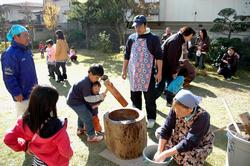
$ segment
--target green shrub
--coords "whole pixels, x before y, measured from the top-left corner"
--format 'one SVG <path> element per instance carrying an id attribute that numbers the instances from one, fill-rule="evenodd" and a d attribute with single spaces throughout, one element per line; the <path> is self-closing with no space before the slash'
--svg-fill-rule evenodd
<path id="1" fill-rule="evenodd" d="M 212 40 L 209 47 L 208 58 L 209 61 L 215 61 L 219 55 L 221 55 L 225 53 L 229 44 L 229 40 L 226 38 L 217 38 L 219 39 Z"/>
<path id="2" fill-rule="evenodd" d="M 110 34 L 107 34 L 106 31 L 105 31 L 98 33 L 98 36 L 94 36 L 90 41 L 90 48 L 93 49 L 101 51 L 105 53 L 106 53 L 112 52 L 112 44 L 110 38 Z"/>
<path id="3" fill-rule="evenodd" d="M 70 30 L 72 31 L 68 31 L 67 34 L 67 41 L 70 46 L 73 46 L 78 48 L 82 47 L 82 44 L 86 37 L 84 33 L 82 31 L 76 30 Z"/>

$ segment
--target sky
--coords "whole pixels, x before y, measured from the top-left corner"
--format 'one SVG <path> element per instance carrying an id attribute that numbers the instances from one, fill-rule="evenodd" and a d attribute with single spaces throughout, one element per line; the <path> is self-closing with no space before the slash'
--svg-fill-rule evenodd
<path id="1" fill-rule="evenodd" d="M 44 1 L 42 0 L 0 0 L 0 4 L 14 3 L 21 2 L 26 2 L 24 1 L 31 2 L 36 2 L 41 3 Z"/>

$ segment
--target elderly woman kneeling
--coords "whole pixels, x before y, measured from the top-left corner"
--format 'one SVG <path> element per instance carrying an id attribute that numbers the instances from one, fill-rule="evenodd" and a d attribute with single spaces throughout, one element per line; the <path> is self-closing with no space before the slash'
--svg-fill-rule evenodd
<path id="1" fill-rule="evenodd" d="M 173 156 L 175 161 L 180 165 L 197 165 L 203 165 L 207 157 L 212 151 L 213 146 L 214 134 L 210 130 L 210 117 L 209 113 L 202 109 L 199 105 L 201 98 L 193 94 L 187 90 L 182 90 L 177 93 L 174 99 L 172 107 L 169 113 L 163 126 L 162 126 L 156 130 L 156 135 L 159 139 L 158 149 L 153 159 L 158 162 L 163 162 L 167 157 Z"/>

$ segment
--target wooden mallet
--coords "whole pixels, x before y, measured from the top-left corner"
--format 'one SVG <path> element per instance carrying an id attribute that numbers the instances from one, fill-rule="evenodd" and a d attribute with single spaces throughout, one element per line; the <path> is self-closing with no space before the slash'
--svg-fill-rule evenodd
<path id="1" fill-rule="evenodd" d="M 110 81 L 107 75 L 103 75 L 101 79 L 104 81 L 104 84 L 106 87 L 107 88 L 106 91 L 108 90 L 116 99 L 123 107 L 125 107 L 129 104 L 128 103 L 125 99 L 121 94 L 114 86 Z"/>

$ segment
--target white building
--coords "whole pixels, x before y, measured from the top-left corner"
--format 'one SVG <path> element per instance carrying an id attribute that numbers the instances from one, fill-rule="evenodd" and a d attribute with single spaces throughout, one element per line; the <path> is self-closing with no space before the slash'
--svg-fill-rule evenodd
<path id="1" fill-rule="evenodd" d="M 29 2 L 26 1 L 24 2 L 19 3 L 3 4 L 2 7 L 4 10 L 6 20 L 10 21 L 9 22 L 25 20 L 26 20 L 28 16 L 31 21 L 39 22 L 40 20 L 40 16 L 41 15 L 37 14 L 43 10 L 43 6 L 41 3 Z"/>
<path id="2" fill-rule="evenodd" d="M 250 16 L 250 0 L 160 0 L 160 9 L 159 20 L 157 21 L 170 22 L 211 22 L 216 18 L 218 17 L 218 12 L 222 9 L 227 8 L 231 8 L 235 9 L 238 15 L 243 15 Z"/>

